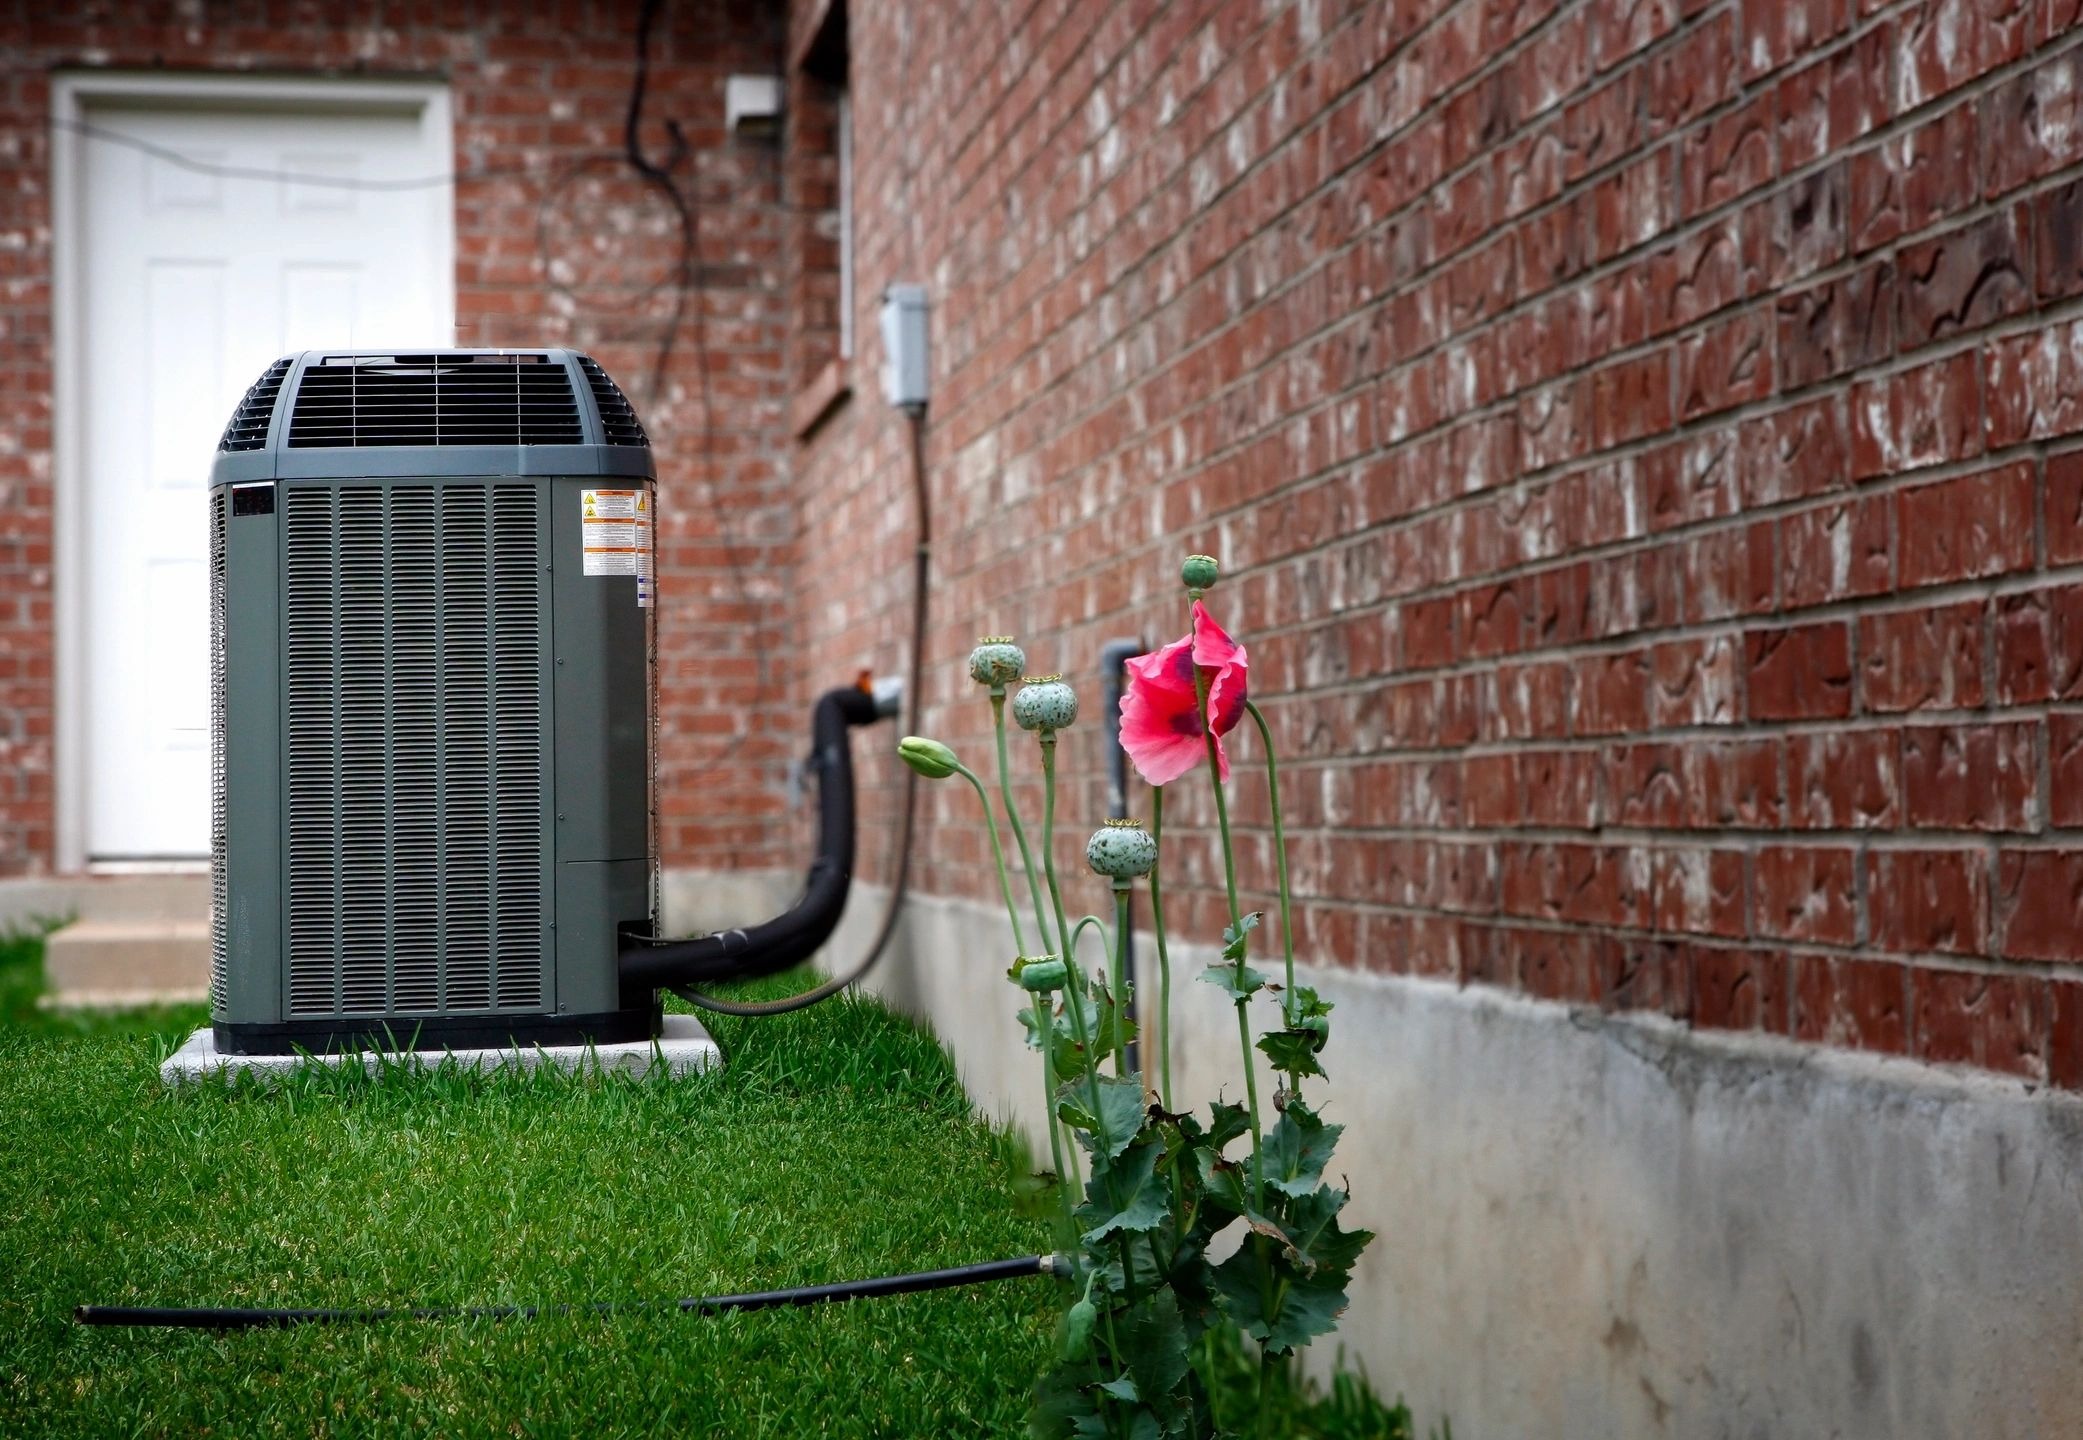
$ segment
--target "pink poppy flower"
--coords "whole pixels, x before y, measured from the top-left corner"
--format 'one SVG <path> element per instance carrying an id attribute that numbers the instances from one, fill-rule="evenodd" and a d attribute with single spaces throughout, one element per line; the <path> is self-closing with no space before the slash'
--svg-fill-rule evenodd
<path id="1" fill-rule="evenodd" d="M 1241 720 L 1247 695 L 1247 652 L 1214 622 L 1200 601 L 1193 604 L 1192 634 L 1127 662 L 1129 682 L 1120 703 L 1122 745 L 1139 773 L 1151 785 L 1166 785 L 1204 762 L 1206 750 L 1195 690 L 1196 667 L 1206 682 L 1209 724 L 1215 736 L 1219 771 L 1226 780 L 1229 762 L 1221 738 Z"/>

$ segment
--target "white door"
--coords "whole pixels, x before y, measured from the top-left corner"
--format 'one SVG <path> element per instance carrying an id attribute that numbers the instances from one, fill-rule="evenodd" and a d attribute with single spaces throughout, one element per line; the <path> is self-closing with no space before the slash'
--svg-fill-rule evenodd
<path id="1" fill-rule="evenodd" d="M 142 141 L 191 165 L 84 131 L 80 146 L 82 338 L 78 387 L 84 595 L 85 847 L 90 861 L 189 859 L 209 852 L 206 484 L 221 430 L 245 388 L 279 355 L 307 347 L 437 347 L 453 343 L 453 288 L 450 273 L 451 187 L 357 188 L 367 182 L 444 176 L 453 166 L 444 138 L 413 113 L 124 105 L 88 106 L 85 125 Z"/>

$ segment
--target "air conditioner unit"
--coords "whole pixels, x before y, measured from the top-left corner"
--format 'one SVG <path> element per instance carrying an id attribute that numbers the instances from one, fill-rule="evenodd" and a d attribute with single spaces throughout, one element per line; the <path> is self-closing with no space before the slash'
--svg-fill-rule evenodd
<path id="1" fill-rule="evenodd" d="M 621 935 L 651 933 L 649 618 L 655 470 L 646 434 L 624 395 L 595 361 L 564 349 L 419 353 L 307 352 L 275 361 L 244 396 L 222 437 L 210 488 L 213 951 L 210 994 L 218 1051 L 258 1055 L 359 1045 L 439 1047 L 629 1041 L 655 1033 L 656 994 L 619 978 Z"/>

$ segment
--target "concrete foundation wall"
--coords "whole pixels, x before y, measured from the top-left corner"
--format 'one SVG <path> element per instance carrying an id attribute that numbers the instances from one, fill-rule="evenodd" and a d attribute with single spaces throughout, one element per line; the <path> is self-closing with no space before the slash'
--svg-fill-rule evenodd
<path id="1" fill-rule="evenodd" d="M 1698 1033 L 1645 1015 L 1609 1016 L 1475 987 L 1338 972 L 1309 977 L 1335 1004 L 1330 1113 L 1349 1127 L 1332 1169 L 1351 1178 L 1356 1218 L 1380 1233 L 1361 1269 L 1341 1341 L 1385 1391 L 1404 1393 L 1426 1425 L 1450 1418 L 1456 1437 L 1730 1437 L 1735 1440 L 2077 1437 L 2083 1425 L 2083 1102 L 2009 1081 L 1750 1036 Z M 1002 917 L 972 903 L 925 899 L 910 903 L 901 945 L 872 980 L 886 998 L 933 1021 L 981 1108 L 1033 1127 L 1042 1107 L 1038 1060 L 1022 1044 Z M 1209 955 L 1175 959 L 1175 1085 L 1182 1098 L 1240 1091 L 1233 1020 L 1217 995 L 1192 980 Z M 850 964 L 880 908 L 880 895 L 858 892 L 831 955 Z M 1157 1006 L 1154 975 L 1140 982 L 1146 1022 Z"/>

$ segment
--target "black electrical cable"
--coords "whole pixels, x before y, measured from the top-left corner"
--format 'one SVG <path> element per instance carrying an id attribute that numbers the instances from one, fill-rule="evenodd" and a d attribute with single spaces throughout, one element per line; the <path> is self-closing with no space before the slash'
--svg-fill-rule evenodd
<path id="1" fill-rule="evenodd" d="M 1058 1261 L 1051 1255 L 1034 1255 L 934 1270 L 821 1285 L 722 1296 L 653 1301 L 600 1302 L 591 1304 L 391 1307 L 358 1309 L 296 1308 L 77 1306 L 72 1316 L 77 1324 L 98 1327 L 192 1328 L 222 1330 L 287 1327 L 301 1324 L 362 1323 L 398 1319 L 426 1320 L 535 1318 L 546 1315 L 611 1315 L 664 1311 L 709 1315 L 925 1292 L 1039 1274 L 1058 1273 Z"/>
<path id="2" fill-rule="evenodd" d="M 877 964 L 893 938 L 908 889 L 915 822 L 917 775 L 906 767 L 903 773 L 903 795 L 897 841 L 897 867 L 875 939 L 856 966 L 801 994 L 773 1001 L 744 1002 L 722 999 L 689 986 L 672 986 L 673 993 L 702 1009 L 736 1016 L 769 1016 L 801 1010 L 844 991 L 863 979 Z M 913 493 L 917 542 L 914 559 L 911 645 L 906 686 L 907 731 L 917 734 L 922 703 L 923 655 L 927 636 L 931 546 L 930 498 L 924 454 L 924 407 L 909 409 Z"/>

